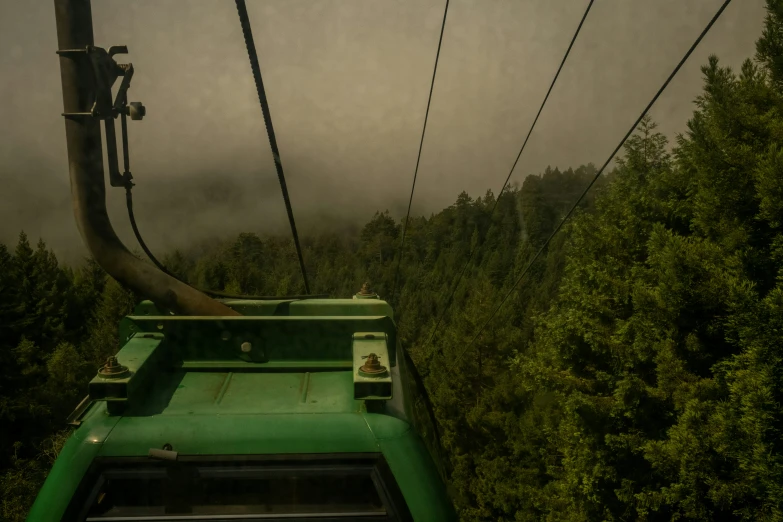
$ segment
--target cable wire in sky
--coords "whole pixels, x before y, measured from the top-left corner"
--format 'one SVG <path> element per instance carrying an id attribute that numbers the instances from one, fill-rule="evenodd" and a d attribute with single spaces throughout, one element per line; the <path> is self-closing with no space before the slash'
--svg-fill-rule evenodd
<path id="1" fill-rule="evenodd" d="M 431 83 L 424 121 L 414 174 L 406 216 L 403 226 L 397 264 L 396 266 L 392 290 L 390 296 L 390 301 L 394 301 L 398 280 L 400 265 L 403 255 L 403 251 L 411 207 L 423 146 L 424 139 L 432 97 L 439 59 L 449 5 L 449 0 L 446 0 L 438 45 L 435 60 Z"/>
<path id="2" fill-rule="evenodd" d="M 568 57 L 595 0 L 590 0 L 552 81 L 528 132 L 526 137 L 497 197 L 489 215 L 490 223 L 503 193 L 507 187 L 510 179 L 535 127 L 538 120 Z M 440 325 L 448 309 L 453 301 L 457 288 L 468 268 L 475 252 L 479 248 L 478 244 L 470 250 L 466 261 L 437 320 L 427 344 L 431 344 Z"/>
<path id="3" fill-rule="evenodd" d="M 516 280 L 514 284 L 488 318 L 482 325 L 463 351 L 459 353 L 446 370 L 447 373 L 451 371 L 460 359 L 476 342 L 489 324 L 511 295 L 532 266 L 572 214 L 589 190 L 599 178 L 609 164 L 616 156 L 620 149 L 652 107 L 702 40 L 731 2 L 731 0 L 725 0 L 724 2 L 698 37 L 688 50 L 669 76 L 650 101 L 594 177 L 568 212 Z"/>
<path id="4" fill-rule="evenodd" d="M 239 16 L 243 34 L 260 103 L 272 153 L 285 204 L 304 284 L 305 293 L 310 295 L 310 289 L 292 208 L 275 135 L 268 103 L 264 87 L 257 53 L 252 34 L 249 18 L 244 0 L 235 0 Z"/>

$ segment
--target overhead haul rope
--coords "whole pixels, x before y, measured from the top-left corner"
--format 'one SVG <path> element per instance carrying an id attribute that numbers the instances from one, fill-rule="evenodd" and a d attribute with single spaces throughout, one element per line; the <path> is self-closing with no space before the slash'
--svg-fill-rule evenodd
<path id="1" fill-rule="evenodd" d="M 571 215 L 593 185 L 619 151 L 623 145 L 649 111 L 696 48 L 731 2 L 731 0 L 725 0 L 724 2 L 657 92 L 625 135 L 600 169 L 562 220 L 517 279 L 512 287 L 499 304 L 493 311 L 463 351 L 458 354 L 446 371 L 450 372 L 461 358 L 477 341 L 485 329 L 514 291 L 528 271 Z"/>
<path id="2" fill-rule="evenodd" d="M 439 59 L 449 5 L 449 0 L 446 0 L 438 45 L 435 60 L 431 83 L 420 142 L 414 174 L 405 221 L 404 221 L 398 258 L 397 264 L 394 277 L 392 290 L 390 296 L 390 301 L 394 301 L 398 280 L 400 266 L 403 255 L 403 251 L 405 240 L 416 182 L 423 146 L 424 137 L 426 132 L 428 118 Z"/>
<path id="3" fill-rule="evenodd" d="M 244 0 L 236 0 L 237 7 L 252 68 L 270 142 L 280 182 L 304 281 L 306 295 L 278 296 L 239 295 L 205 289 L 190 285 L 197 290 L 214 297 L 233 299 L 278 300 L 325 298 L 329 294 L 310 294 L 308 281 L 286 184 L 272 125 L 266 97 L 262 82 L 261 75 Z M 135 236 L 139 244 L 152 263 L 158 267 L 161 271 L 185 284 L 189 284 L 171 272 L 161 263 L 157 259 L 148 248 L 139 231 L 133 210 L 132 193 L 133 184 L 129 178 L 126 187 L 126 204 L 131 225 Z M 129 162 L 127 152 L 127 143 L 124 143 L 124 153 L 125 171 L 129 174 Z M 127 137 L 123 131 L 123 141 Z"/>
<path id="4" fill-rule="evenodd" d="M 161 271 L 185 284 L 190 284 L 168 270 L 163 264 L 159 262 L 149 249 L 143 239 L 137 226 L 133 210 L 132 189 L 133 184 L 126 185 L 126 204 L 131 225 L 135 236 L 139 244 L 152 263 L 156 265 Z M 330 294 L 310 295 L 270 296 L 250 295 L 240 295 L 211 290 L 198 287 L 194 285 L 188 285 L 209 296 L 230 299 L 271 300 L 295 300 L 321 298 L 327 298 Z M 128 165 L 126 159 L 126 173 L 128 170 Z"/>
<path id="5" fill-rule="evenodd" d="M 305 293 L 309 294 L 310 290 L 305 266 L 289 195 L 273 127 L 268 103 L 262 79 L 259 62 L 253 38 L 246 6 L 244 0 L 235 0 L 239 16 L 257 92 L 261 106 L 269 141 L 285 204 L 304 284 Z"/>
<path id="6" fill-rule="evenodd" d="M 510 179 L 525 148 L 558 78 L 568 57 L 595 0 L 590 1 L 574 34 L 545 96 L 542 103 L 513 164 L 496 199 L 489 216 L 490 222 L 497 208 L 502 195 L 509 183 Z M 475 247 L 471 248 L 467 259 L 455 283 L 432 332 L 427 344 L 431 344 L 440 325 L 445 316 L 446 312 L 453 301 L 453 298 L 459 285 L 469 266 L 475 252 L 479 247 L 478 243 Z"/>

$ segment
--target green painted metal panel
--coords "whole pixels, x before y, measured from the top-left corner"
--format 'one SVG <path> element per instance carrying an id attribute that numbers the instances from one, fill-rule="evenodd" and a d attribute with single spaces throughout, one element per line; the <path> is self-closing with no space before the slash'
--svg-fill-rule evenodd
<path id="1" fill-rule="evenodd" d="M 368 414 L 365 402 L 354 400 L 353 344 L 357 331 L 386 336 L 390 348 L 396 347 L 396 329 L 389 304 L 377 299 L 346 300 L 256 301 L 224 301 L 245 315 L 241 317 L 178 317 L 161 314 L 152 303 L 143 302 L 120 325 L 121 349 L 116 358 L 131 370 L 130 375 L 119 379 L 95 378 L 90 386 L 91 397 L 109 401 L 93 404 L 84 416 L 81 427 L 70 438 L 34 506 L 30 520 L 59 520 L 83 475 L 94 457 L 142 457 L 168 443 L 181 455 L 245 455 L 383 453 L 417 521 L 455 520 L 442 482 L 424 445 L 408 423 L 386 414 L 381 401 Z M 395 366 L 396 350 L 388 349 L 386 366 Z"/>
<path id="2" fill-rule="evenodd" d="M 361 414 L 353 413 L 298 415 L 291 414 L 253 415 L 227 414 L 203 415 L 191 414 L 169 415 L 157 415 L 149 417 L 123 417 L 103 445 L 100 456 L 146 456 L 151 448 L 160 448 L 170 443 L 174 450 L 185 455 L 282 454 L 377 452 L 379 447 Z"/>
<path id="3" fill-rule="evenodd" d="M 248 371 L 275 371 L 284 369 L 294 371 L 352 370 L 353 363 L 349 361 L 331 360 L 301 361 L 288 360 L 284 361 L 271 361 L 260 364 L 251 362 L 241 361 L 213 360 L 203 360 L 199 361 L 183 361 L 178 367 L 184 370 L 225 370 Z"/>
<path id="4" fill-rule="evenodd" d="M 89 384 L 89 394 L 92 399 L 99 400 L 107 398 L 132 400 L 134 396 L 142 396 L 151 379 L 155 379 L 162 361 L 160 346 L 164 336 L 157 334 L 147 334 L 147 336 L 139 336 L 132 339 L 117 353 L 117 359 L 120 364 L 128 368 L 130 372 L 126 377 L 105 377 L 98 374 Z"/>
<path id="5" fill-rule="evenodd" d="M 422 442 L 412 431 L 408 431 L 404 436 L 380 441 L 380 447 L 401 489 L 414 520 L 419 521 L 457 521 L 457 516 L 449 499 L 446 488 L 431 461 L 430 456 Z"/>
<path id="6" fill-rule="evenodd" d="M 369 428 L 372 432 L 374 437 L 379 440 L 400 438 L 413 428 L 410 424 L 397 418 L 382 414 L 372 413 L 365 413 L 365 418 Z"/>
<path id="7" fill-rule="evenodd" d="M 110 415 L 105 403 L 94 403 L 89 408 L 82 418 L 82 423 L 78 429 L 75 430 L 70 437 L 90 443 L 103 443 L 110 433 L 114 428 L 120 417 Z"/>
<path id="8" fill-rule="evenodd" d="M 378 299 L 372 300 L 337 299 L 309 299 L 293 301 L 263 301 L 241 300 L 223 300 L 223 303 L 245 315 L 287 315 L 310 316 L 366 316 L 381 315 L 393 318 L 393 310 L 387 302 Z"/>
<path id="9" fill-rule="evenodd" d="M 74 431 L 62 449 L 28 515 L 27 522 L 46 522 L 59 521 L 85 473 L 95 457 L 99 455 L 103 443 L 121 418 L 114 416 L 109 416 L 105 404 L 94 404 L 86 414 L 80 427 Z"/>
<path id="10" fill-rule="evenodd" d="M 368 413 L 364 415 L 368 425 L 372 431 L 401 489 L 410 510 L 415 520 L 430 521 L 450 521 L 458 519 L 449 500 L 446 489 L 428 451 L 421 440 L 407 423 L 389 416 Z"/>
<path id="11" fill-rule="evenodd" d="M 362 453 L 383 452 L 415 520 L 420 522 L 456 520 L 444 489 L 423 445 L 407 423 L 384 415 L 351 413 L 296 415 L 287 414 L 261 415 L 209 415 L 175 412 L 147 417 L 125 417 L 109 416 L 103 404 L 94 406 L 64 448 L 28 518 L 31 522 L 59 520 L 76 488 L 95 456 L 146 456 L 150 448 L 171 444 L 175 450 L 184 455 Z"/>
<path id="12" fill-rule="evenodd" d="M 178 377 L 176 389 L 161 414 L 165 415 L 184 414 L 265 414 L 288 413 L 340 413 L 361 412 L 363 402 L 353 400 L 350 372 L 279 373 L 189 372 Z"/>
<path id="13" fill-rule="evenodd" d="M 218 299 L 223 303 L 244 315 L 255 316 L 281 316 L 286 315 L 309 316 L 387 316 L 393 319 L 393 310 L 387 302 L 379 299 L 316 299 L 294 300 L 242 300 Z M 142 301 L 134 308 L 134 315 L 162 315 L 159 309 L 150 301 Z"/>
<path id="14" fill-rule="evenodd" d="M 194 409 L 198 409 L 199 413 L 210 413 L 204 408 L 219 407 L 227 385 L 232 379 L 233 374 L 229 372 L 190 372 L 186 373 L 179 373 L 173 378 L 176 388 L 169 401 L 164 408 L 161 413 L 192 413 Z"/>
<path id="15" fill-rule="evenodd" d="M 224 317 L 220 318 L 191 316 L 129 316 L 122 325 L 121 332 L 128 340 L 162 332 L 170 343 L 177 356 L 183 361 L 216 360 L 243 360 L 247 362 L 296 361 L 352 360 L 352 337 L 355 332 L 374 331 L 386 333 L 389 339 L 389 346 L 396 346 L 396 329 L 392 319 L 387 316 L 293 316 L 272 317 L 250 316 Z M 391 365 L 395 364 L 394 356 L 391 352 Z"/>
<path id="16" fill-rule="evenodd" d="M 389 351 L 387 346 L 388 338 L 384 332 L 355 332 L 353 336 L 353 366 L 352 370 L 354 394 L 354 398 L 368 400 L 387 400 L 393 398 L 393 389 L 390 364 Z M 383 373 L 375 374 L 368 374 L 362 371 L 362 367 L 368 362 L 371 355 L 376 355 L 379 365 L 383 366 Z"/>

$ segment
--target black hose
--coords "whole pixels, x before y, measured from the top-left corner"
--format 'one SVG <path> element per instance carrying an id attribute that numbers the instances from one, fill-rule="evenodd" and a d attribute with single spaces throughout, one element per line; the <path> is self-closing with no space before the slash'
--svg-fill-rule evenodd
<path id="1" fill-rule="evenodd" d="M 126 187 L 126 202 L 130 223 L 137 240 L 142 249 L 153 264 L 166 274 L 185 284 L 189 284 L 169 271 L 162 263 L 160 263 L 148 248 L 139 231 L 133 210 L 132 193 L 132 185 Z M 204 289 L 192 285 L 188 285 L 210 296 L 228 299 L 263 300 L 300 300 L 309 299 L 328 298 L 329 294 L 277 296 L 237 295 L 223 292 Z"/>

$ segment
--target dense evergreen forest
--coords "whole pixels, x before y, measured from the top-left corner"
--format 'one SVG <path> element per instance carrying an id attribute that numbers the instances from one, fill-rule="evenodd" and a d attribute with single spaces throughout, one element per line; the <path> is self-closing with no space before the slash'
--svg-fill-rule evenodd
<path id="1" fill-rule="evenodd" d="M 685 131 L 670 145 L 647 118 L 626 145 L 617 167 L 602 179 L 475 343 L 470 341 L 595 173 L 593 165 L 562 171 L 550 168 L 503 193 L 498 202 L 490 191 L 475 200 L 463 193 L 453 205 L 434 215 L 411 219 L 402 256 L 396 309 L 402 340 L 423 375 L 433 401 L 451 476 L 450 486 L 463 520 L 573 521 L 624 520 L 783 520 L 783 104 L 783 0 L 768 0 L 768 17 L 754 57 L 734 73 L 712 58 L 703 68 L 705 86 Z M 23 232 L 15 246 L 0 246 L 0 492 L 3 520 L 22 520 L 67 434 L 63 420 L 86 393 L 86 384 L 104 358 L 117 350 L 117 322 L 137 301 L 90 260 L 75 268 L 60 265 L 42 240 L 34 248 Z M 198 286 L 235 293 L 271 295 L 302 292 L 295 254 L 288 237 L 259 237 L 250 233 L 186 252 L 174 252 L 163 259 L 169 269 Z M 368 279 L 384 298 L 391 293 L 402 226 L 386 213 L 378 213 L 356 235 L 325 235 L 302 239 L 313 291 L 348 298 Z M 473 260 L 447 308 L 452 286 L 473 249 Z"/>

